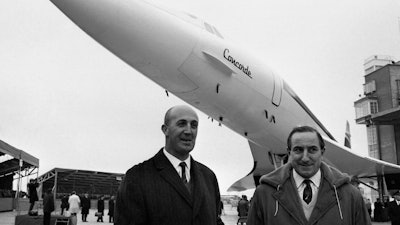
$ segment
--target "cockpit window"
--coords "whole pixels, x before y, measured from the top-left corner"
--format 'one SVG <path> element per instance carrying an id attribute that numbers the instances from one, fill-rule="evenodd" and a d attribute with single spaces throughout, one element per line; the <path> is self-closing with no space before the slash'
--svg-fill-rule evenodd
<path id="1" fill-rule="evenodd" d="M 223 39 L 223 37 L 218 30 L 214 27 L 213 28 L 214 30 L 216 35 Z"/>
<path id="2" fill-rule="evenodd" d="M 196 19 L 198 19 L 196 16 L 189 13 L 186 14 L 188 15 L 194 19 L 198 20 Z"/>
<path id="3" fill-rule="evenodd" d="M 215 35 L 223 39 L 223 37 L 219 31 L 213 26 L 205 22 L 194 15 L 185 12 L 173 10 L 174 9 L 170 9 L 167 7 L 162 7 L 157 5 L 153 3 L 147 2 L 147 3 L 152 5 L 152 6 L 156 7 L 165 12 L 175 16 L 183 20 L 196 26 L 206 30 L 210 33 Z"/>
<path id="4" fill-rule="evenodd" d="M 213 34 L 214 34 L 219 37 L 223 39 L 223 37 L 215 27 L 205 22 L 204 21 L 204 25 L 207 31 Z"/>
<path id="5" fill-rule="evenodd" d="M 204 24 L 207 31 L 214 34 L 214 32 L 211 26 L 210 24 L 209 26 L 209 24 L 205 22 Z"/>

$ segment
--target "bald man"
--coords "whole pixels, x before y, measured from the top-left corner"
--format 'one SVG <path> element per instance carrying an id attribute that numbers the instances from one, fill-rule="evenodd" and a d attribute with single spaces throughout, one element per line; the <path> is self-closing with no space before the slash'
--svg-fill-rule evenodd
<path id="1" fill-rule="evenodd" d="M 128 170 L 122 183 L 119 188 L 116 202 L 115 217 L 115 224 L 120 225 L 140 225 L 144 224 L 149 225 L 212 225 L 217 224 L 218 216 L 218 208 L 220 201 L 220 196 L 218 184 L 215 174 L 209 168 L 193 159 L 190 154 L 195 145 L 199 120 L 195 111 L 191 108 L 187 106 L 176 106 L 169 109 L 165 115 L 164 124 L 160 127 L 165 136 L 165 145 L 155 156 L 144 162 L 134 166 Z"/>

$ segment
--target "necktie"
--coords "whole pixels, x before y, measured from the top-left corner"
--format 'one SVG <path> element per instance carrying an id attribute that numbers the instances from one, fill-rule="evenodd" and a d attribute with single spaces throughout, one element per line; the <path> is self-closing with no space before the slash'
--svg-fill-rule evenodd
<path id="1" fill-rule="evenodd" d="M 188 182 L 186 176 L 186 163 L 184 162 L 182 162 L 178 165 L 181 167 L 182 171 L 182 173 L 181 178 L 184 184 L 186 185 Z"/>
<path id="2" fill-rule="evenodd" d="M 312 191 L 310 183 L 312 182 L 308 179 L 306 179 L 302 182 L 306 185 L 303 192 L 303 199 L 308 205 L 311 202 L 312 198 Z"/>
<path id="3" fill-rule="evenodd" d="M 189 182 L 187 181 L 186 174 L 186 164 L 185 162 L 181 162 L 179 165 L 182 169 L 182 175 L 181 177 L 182 181 L 185 185 L 189 192 L 191 192 Z"/>

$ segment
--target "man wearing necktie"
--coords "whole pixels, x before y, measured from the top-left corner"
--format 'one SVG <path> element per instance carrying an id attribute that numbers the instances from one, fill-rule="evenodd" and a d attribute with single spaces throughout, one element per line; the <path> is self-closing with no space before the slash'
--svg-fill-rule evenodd
<path id="1" fill-rule="evenodd" d="M 392 225 L 400 225 L 400 192 L 398 191 L 392 195 L 394 199 L 393 201 L 389 202 L 389 207 L 388 212 L 391 222 Z"/>
<path id="2" fill-rule="evenodd" d="M 325 150 L 325 144 L 323 139 L 319 132 L 314 128 L 309 126 L 301 126 L 293 129 L 288 136 L 287 143 L 289 158 L 288 163 L 268 174 L 261 177 L 260 184 L 256 189 L 253 198 L 247 221 L 248 225 L 275 225 L 283 224 L 294 225 L 319 224 L 370 225 L 371 222 L 361 194 L 357 188 L 350 184 L 350 177 L 331 167 L 322 161 Z"/>
<path id="3" fill-rule="evenodd" d="M 190 153 L 194 148 L 197 135 L 198 123 L 198 117 L 195 111 L 191 108 L 187 106 L 176 106 L 171 108 L 166 112 L 161 129 L 165 136 L 165 147 L 160 150 L 155 156 L 144 162 L 134 166 L 128 170 L 122 183 L 119 188 L 116 201 L 115 216 L 115 225 L 216 225 L 219 219 L 218 214 L 220 199 L 220 194 L 217 180 L 215 174 L 206 166 L 194 160 Z"/>

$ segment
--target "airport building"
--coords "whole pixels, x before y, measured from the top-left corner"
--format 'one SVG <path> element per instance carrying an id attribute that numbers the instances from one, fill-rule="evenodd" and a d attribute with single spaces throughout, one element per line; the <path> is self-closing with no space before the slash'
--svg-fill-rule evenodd
<path id="1" fill-rule="evenodd" d="M 52 188 L 55 198 L 57 210 L 60 205 L 60 200 L 64 195 L 68 195 L 75 190 L 78 195 L 82 195 L 87 192 L 91 199 L 93 209 L 97 204 L 97 200 L 101 195 L 107 199 L 116 194 L 119 186 L 125 174 L 120 173 L 115 173 L 75 169 L 55 168 L 38 177 L 39 165 L 39 159 L 22 150 L 16 148 L 1 140 L 0 141 L 0 212 L 16 210 L 19 211 L 27 211 L 29 207 L 29 200 L 23 190 L 22 186 L 25 186 L 30 178 L 37 179 L 39 184 L 37 188 L 39 200 L 34 209 L 35 210 L 42 207 L 41 199 L 43 191 Z M 106 209 L 108 204 L 107 200 Z"/>
<path id="2" fill-rule="evenodd" d="M 395 62 L 392 57 L 388 56 L 375 55 L 368 58 L 364 61 L 365 81 L 363 85 L 364 95 L 358 100 L 354 104 L 356 112 L 356 123 L 362 125 L 366 125 L 368 148 L 369 156 L 375 158 L 391 163 L 400 165 L 400 62 Z M 400 179 L 394 175 L 387 175 L 381 174 L 385 176 L 378 176 L 377 183 L 372 181 L 369 184 L 378 188 L 379 192 L 372 191 L 370 195 L 374 201 L 378 198 L 388 198 L 388 194 L 393 190 L 399 189 L 400 185 Z M 387 194 L 386 190 L 390 191 Z"/>
<path id="3" fill-rule="evenodd" d="M 396 164 L 400 164 L 400 63 L 395 63 L 390 56 L 383 56 L 375 55 L 365 60 L 364 65 L 365 76 L 364 91 L 364 95 L 361 99 L 357 100 L 354 104 L 356 111 L 356 123 L 366 125 L 369 156 Z"/>
<path id="4" fill-rule="evenodd" d="M 105 196 L 107 199 L 117 193 L 117 190 L 125 174 L 119 173 L 115 173 L 95 171 L 72 169 L 59 168 L 55 168 L 38 177 L 38 181 L 42 184 L 42 189 L 46 190 L 51 187 L 56 198 L 60 198 L 64 195 L 68 195 L 74 190 L 78 195 L 82 195 L 87 192 L 90 196 L 90 197 L 96 199 L 101 196 Z"/>

